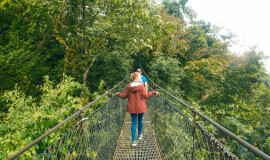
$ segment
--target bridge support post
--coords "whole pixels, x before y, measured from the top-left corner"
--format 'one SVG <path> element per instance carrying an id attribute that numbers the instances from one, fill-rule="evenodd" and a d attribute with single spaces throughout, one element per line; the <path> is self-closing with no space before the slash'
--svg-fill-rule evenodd
<path id="1" fill-rule="evenodd" d="M 166 102 L 167 99 L 167 95 L 165 91 L 164 93 L 164 99 Z"/>
<path id="2" fill-rule="evenodd" d="M 166 107 L 167 99 L 166 92 L 164 92 L 164 109 Z"/>
<path id="3" fill-rule="evenodd" d="M 83 111 L 80 110 L 82 109 L 78 109 L 82 112 L 78 115 L 79 121 L 79 128 L 82 129 L 83 123 L 82 119 Z"/>
<path id="4" fill-rule="evenodd" d="M 194 155 L 195 145 L 195 141 L 196 127 L 196 113 L 194 108 L 192 108 L 193 123 L 193 128 L 192 135 L 193 139 L 192 150 L 192 159 L 194 159 Z"/>

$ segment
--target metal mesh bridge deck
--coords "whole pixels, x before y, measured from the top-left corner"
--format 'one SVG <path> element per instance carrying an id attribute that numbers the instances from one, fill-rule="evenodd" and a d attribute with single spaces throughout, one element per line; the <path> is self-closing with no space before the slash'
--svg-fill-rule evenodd
<path id="1" fill-rule="evenodd" d="M 143 136 L 142 140 L 135 140 L 137 141 L 137 145 L 136 147 L 132 147 L 131 145 L 132 141 L 131 132 L 131 126 L 132 122 L 131 121 L 131 117 L 129 113 L 127 113 L 125 117 L 124 123 L 121 131 L 119 139 L 117 145 L 114 157 L 114 160 L 148 160 L 153 159 L 157 160 L 161 159 L 160 156 L 157 145 L 154 132 L 152 126 L 149 115 L 146 113 L 144 114 L 143 123 L 144 124 L 142 132 Z"/>

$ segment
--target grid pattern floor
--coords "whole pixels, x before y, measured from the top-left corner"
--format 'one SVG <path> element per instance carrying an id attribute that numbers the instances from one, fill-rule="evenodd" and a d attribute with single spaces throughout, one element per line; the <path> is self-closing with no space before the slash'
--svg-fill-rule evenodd
<path id="1" fill-rule="evenodd" d="M 142 140 L 135 140 L 137 141 L 137 145 L 136 147 L 132 147 L 131 145 L 132 141 L 131 134 L 131 117 L 129 113 L 127 113 L 124 122 L 118 142 L 114 157 L 114 160 L 147 160 L 151 159 L 160 160 L 160 156 L 153 129 L 151 123 L 151 122 L 147 113 L 144 114 L 143 123 L 144 124 L 142 132 L 143 136 Z M 137 132 L 138 134 L 138 130 L 137 128 Z M 137 127 L 138 129 L 138 124 Z"/>

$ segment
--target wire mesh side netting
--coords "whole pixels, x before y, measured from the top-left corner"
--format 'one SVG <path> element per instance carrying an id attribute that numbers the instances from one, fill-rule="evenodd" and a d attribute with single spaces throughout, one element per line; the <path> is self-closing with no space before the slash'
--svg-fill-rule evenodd
<path id="1" fill-rule="evenodd" d="M 112 159 L 114 153 L 121 129 L 124 119 L 126 111 L 126 107 L 127 101 L 122 99 L 117 96 L 114 96 L 101 106 L 88 116 L 79 120 L 77 124 L 76 124 L 59 139 L 42 153 L 38 157 L 37 159 L 101 159 L 103 160 L 108 159 Z"/>
<path id="2" fill-rule="evenodd" d="M 217 159 L 221 160 L 234 159 L 232 160 L 239 159 L 233 154 L 213 136 L 205 129 L 198 123 L 184 113 L 167 100 L 160 96 L 154 96 L 147 100 L 148 112 L 151 117 L 157 139 L 159 146 L 160 152 L 163 159 L 189 159 L 193 160 L 198 159 L 198 160 L 209 159 Z"/>

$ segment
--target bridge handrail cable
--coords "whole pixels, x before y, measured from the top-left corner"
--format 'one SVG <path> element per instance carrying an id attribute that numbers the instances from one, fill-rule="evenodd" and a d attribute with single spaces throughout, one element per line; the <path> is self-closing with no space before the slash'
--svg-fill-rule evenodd
<path id="1" fill-rule="evenodd" d="M 59 128 L 71 120 L 75 117 L 78 116 L 85 110 L 97 102 L 104 97 L 108 95 L 120 86 L 129 76 L 129 73 L 125 78 L 110 90 L 105 93 L 93 101 L 91 102 L 81 109 L 80 109 L 76 112 L 70 116 L 54 127 L 49 130 L 45 133 L 21 149 L 13 155 L 7 158 L 7 160 L 11 160 L 17 158 L 19 156 L 34 145 L 36 144 L 46 137 Z M 100 107 L 97 109 L 98 110 Z"/>
<path id="2" fill-rule="evenodd" d="M 163 91 L 163 92 L 171 97 L 180 103 L 184 106 L 191 110 L 192 112 L 198 115 L 208 122 L 213 125 L 221 131 L 229 136 L 233 139 L 238 142 L 242 145 L 248 149 L 253 153 L 259 157 L 265 160 L 270 160 L 270 156 L 266 154 L 260 150 L 250 144 L 227 129 L 220 125 L 210 118 L 196 110 L 195 109 L 173 95 L 155 83 L 146 73 L 141 65 L 140 66 L 142 70 L 142 71 L 149 81 L 154 84 L 154 86 Z"/>
<path id="3" fill-rule="evenodd" d="M 235 160 L 238 160 L 238 157 L 231 152 L 219 141 L 208 131 L 200 124 L 196 121 L 184 113 L 178 108 L 173 105 L 167 98 L 162 96 L 162 95 L 157 96 L 163 101 L 176 112 L 183 116 L 183 117 L 189 121 L 194 124 L 195 127 L 199 129 L 202 133 L 211 139 L 214 143 L 215 144 L 219 146 L 229 157 Z M 151 90 L 155 90 L 149 85 L 147 86 L 149 86 Z"/>

